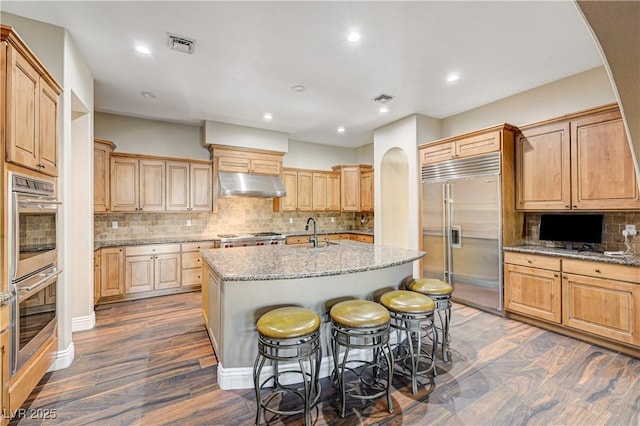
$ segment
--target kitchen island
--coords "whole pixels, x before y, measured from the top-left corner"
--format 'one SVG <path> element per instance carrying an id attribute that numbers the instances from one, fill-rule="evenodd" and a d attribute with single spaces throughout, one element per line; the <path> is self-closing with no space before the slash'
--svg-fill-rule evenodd
<path id="1" fill-rule="evenodd" d="M 323 359 L 321 369 L 322 378 L 328 375 L 331 365 L 326 343 L 329 338 L 328 309 L 338 301 L 351 298 L 374 299 L 375 295 L 391 289 L 396 289 L 404 278 L 412 276 L 412 262 L 421 259 L 426 253 L 418 251 L 343 240 L 339 240 L 323 247 L 315 248 L 288 246 L 267 246 L 206 250 L 201 251 L 204 260 L 203 305 L 203 317 L 218 360 L 218 384 L 223 389 L 249 388 L 253 386 L 252 370 L 257 351 L 257 340 L 256 321 L 264 313 L 275 308 L 285 306 L 300 306 L 316 311 L 322 320 Z"/>

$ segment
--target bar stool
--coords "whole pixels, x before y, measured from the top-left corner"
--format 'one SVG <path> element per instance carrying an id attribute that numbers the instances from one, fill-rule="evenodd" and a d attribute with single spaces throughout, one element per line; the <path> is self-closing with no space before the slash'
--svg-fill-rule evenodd
<path id="1" fill-rule="evenodd" d="M 389 414 L 394 411 L 391 399 L 391 383 L 393 371 L 393 356 L 389 344 L 390 322 L 390 315 L 386 308 L 375 302 L 363 300 L 349 300 L 335 304 L 330 310 L 331 324 L 331 342 L 334 365 L 332 378 L 340 394 L 340 417 L 345 416 L 347 394 L 356 399 L 371 400 L 386 395 Z M 349 359 L 349 354 L 352 349 L 367 350 L 373 350 L 373 356 L 371 360 Z M 345 379 L 345 374 L 347 370 L 358 377 L 358 382 L 362 389 L 360 394 L 356 393 L 357 385 L 347 390 Z M 340 347 L 345 347 L 344 354 L 340 358 Z M 386 377 L 381 376 L 380 371 L 386 371 Z M 382 360 L 385 364 L 383 369 Z"/>
<path id="2" fill-rule="evenodd" d="M 311 425 L 311 409 L 318 401 L 321 389 L 320 382 L 318 378 L 321 359 L 320 330 L 320 317 L 313 311 L 308 309 L 296 307 L 286 307 L 272 310 L 261 316 L 257 322 L 258 336 L 258 354 L 254 363 L 253 376 L 256 396 L 257 410 L 255 424 L 259 426 L 263 409 L 279 415 L 293 415 L 304 413 L 305 425 Z M 302 401 L 302 408 L 290 410 L 278 410 L 269 406 L 270 401 L 278 395 L 284 397 L 291 394 L 297 396 Z M 282 384 L 280 379 L 289 374 L 289 382 L 299 376 L 303 384 L 303 388 Z M 262 370 L 266 360 L 270 360 L 273 368 L 273 373 L 261 382 L 260 378 Z M 298 363 L 298 369 L 279 371 L 279 362 Z M 268 382 L 272 382 L 272 390 L 264 389 Z M 308 363 L 308 369 L 305 368 L 304 362 Z M 263 398 L 262 393 L 267 393 Z"/>
<path id="3" fill-rule="evenodd" d="M 380 302 L 389 312 L 391 319 L 391 328 L 397 330 L 397 336 L 395 364 L 401 366 L 410 371 L 413 395 L 417 393 L 417 377 L 431 372 L 432 376 L 435 376 L 435 353 L 437 346 L 437 333 L 435 329 L 434 315 L 435 303 L 430 297 L 413 291 L 399 290 L 394 290 L 381 295 Z M 422 347 L 422 331 L 427 330 L 427 335 L 431 336 L 431 352 L 425 353 Z M 420 369 L 421 359 L 423 364 L 426 359 L 426 367 Z M 400 336 L 404 330 L 406 339 Z"/>
<path id="4" fill-rule="evenodd" d="M 451 316 L 451 297 L 453 289 L 449 284 L 437 279 L 423 278 L 412 281 L 408 286 L 409 290 L 417 292 L 427 296 L 434 300 L 441 327 L 440 328 L 442 336 L 441 342 L 442 346 L 442 357 L 445 362 L 449 361 L 449 352 L 448 348 L 450 341 L 450 335 L 449 331 Z"/>

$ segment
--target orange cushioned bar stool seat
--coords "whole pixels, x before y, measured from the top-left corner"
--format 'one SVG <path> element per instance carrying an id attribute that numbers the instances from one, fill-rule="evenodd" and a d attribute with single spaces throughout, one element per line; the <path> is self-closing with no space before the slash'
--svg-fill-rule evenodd
<path id="1" fill-rule="evenodd" d="M 318 401 L 321 389 L 318 378 L 321 359 L 320 330 L 320 319 L 317 313 L 308 309 L 296 307 L 286 307 L 272 310 L 261 316 L 256 324 L 258 332 L 258 354 L 255 360 L 253 374 L 257 407 L 255 424 L 260 425 L 263 410 L 279 415 L 294 415 L 303 414 L 306 426 L 311 424 L 311 409 Z M 271 360 L 272 372 L 261 378 L 263 368 L 267 360 Z M 279 406 L 288 406 L 298 403 L 300 407 L 285 411 L 277 408 Z M 289 397 L 293 403 L 282 404 Z M 280 362 L 289 364 L 281 368 Z M 280 394 L 281 399 L 276 398 Z"/>
<path id="2" fill-rule="evenodd" d="M 429 378 L 433 379 L 435 372 L 435 353 L 437 345 L 437 335 L 434 324 L 434 316 L 435 302 L 429 297 L 416 292 L 403 290 L 394 290 L 383 294 L 380 299 L 380 303 L 389 311 L 391 319 L 391 326 L 397 333 L 395 356 L 395 362 L 397 373 L 410 376 L 412 387 L 412 392 L 417 394 L 417 386 L 418 376 L 431 373 Z M 427 352 L 422 346 L 423 330 L 425 335 L 430 337 L 430 347 Z"/>
<path id="3" fill-rule="evenodd" d="M 390 318 L 389 311 L 381 305 L 371 301 L 363 300 L 348 300 L 336 304 L 330 309 L 331 327 L 331 344 L 334 366 L 332 376 L 335 386 L 339 389 L 340 397 L 340 416 L 345 417 L 347 397 L 370 400 L 386 395 L 388 410 L 391 414 L 393 410 L 391 398 L 391 383 L 393 371 L 393 355 L 389 346 Z M 365 359 L 364 352 L 371 349 L 373 355 Z M 354 350 L 362 351 L 349 358 L 350 353 Z M 349 381 L 350 387 L 346 389 Z"/>
<path id="4" fill-rule="evenodd" d="M 438 314 L 440 325 L 439 329 L 442 337 L 437 340 L 441 340 L 442 352 L 442 357 L 445 362 L 449 360 L 449 352 L 450 336 L 449 331 L 451 316 L 451 298 L 453 290 L 452 286 L 441 280 L 430 278 L 424 278 L 415 280 L 408 285 L 409 290 L 414 291 L 432 298 L 436 304 L 436 310 Z"/>

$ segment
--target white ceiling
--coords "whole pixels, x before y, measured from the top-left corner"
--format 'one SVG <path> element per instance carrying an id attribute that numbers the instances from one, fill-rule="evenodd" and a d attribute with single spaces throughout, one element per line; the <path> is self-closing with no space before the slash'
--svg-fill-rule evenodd
<path id="1" fill-rule="evenodd" d="M 287 132 L 292 139 L 354 148 L 371 142 L 374 129 L 416 112 L 436 118 L 444 118 L 603 64 L 594 42 L 575 5 L 571 1 L 447 2 L 288 2 L 146 1 L 134 2 L 58 1 L 31 2 L 2 0 L 3 11 L 67 28 L 95 78 L 95 111 L 193 124 L 211 120 Z M 197 40 L 194 56 L 168 49 L 167 32 Z M 393 95 L 388 114 L 381 114 L 372 99 L 381 93 Z M 153 52 L 147 58 L 133 50 L 137 42 L 148 45 Z M 346 42 L 346 34 L 356 28 L 363 36 L 357 44 Z M 444 80 L 449 72 L 459 72 L 462 78 L 453 85 Z M 142 90 L 156 94 L 155 100 L 141 97 Z M 299 83 L 307 88 L 300 94 L 290 88 Z M 263 120 L 265 111 L 274 115 L 271 123 Z M 339 136 L 336 127 L 345 126 L 346 132 Z"/>

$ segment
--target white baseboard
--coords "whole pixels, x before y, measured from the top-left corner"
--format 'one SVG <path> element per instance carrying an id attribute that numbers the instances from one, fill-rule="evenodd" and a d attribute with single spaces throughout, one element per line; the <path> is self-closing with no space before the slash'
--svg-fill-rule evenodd
<path id="1" fill-rule="evenodd" d="M 75 353 L 74 344 L 72 341 L 69 346 L 65 349 L 60 351 L 54 352 L 54 361 L 51 366 L 48 370 L 48 372 L 54 371 L 66 368 L 70 366 L 74 359 Z"/>
<path id="2" fill-rule="evenodd" d="M 90 315 L 82 317 L 76 317 L 72 318 L 72 332 L 87 330 L 94 329 L 96 321 L 95 318 L 95 310 Z"/>

